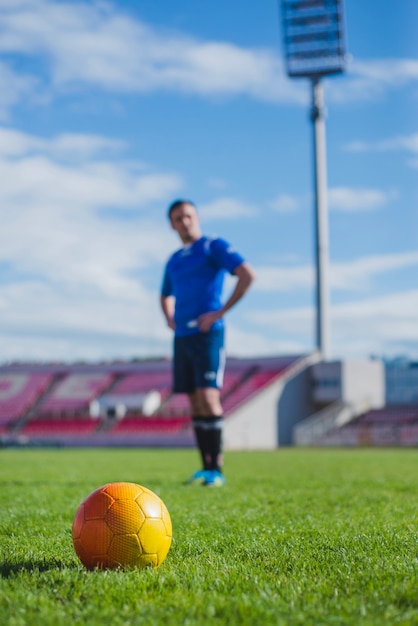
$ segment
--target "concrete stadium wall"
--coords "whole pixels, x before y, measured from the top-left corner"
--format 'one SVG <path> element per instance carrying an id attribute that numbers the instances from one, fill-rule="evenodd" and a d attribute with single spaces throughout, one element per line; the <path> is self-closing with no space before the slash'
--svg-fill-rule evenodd
<path id="1" fill-rule="evenodd" d="M 309 372 L 310 366 L 318 361 L 319 356 L 315 353 L 302 359 L 285 374 L 273 382 L 240 407 L 225 420 L 224 427 L 224 450 L 273 450 L 280 446 L 291 445 L 292 441 L 292 433 L 294 425 L 312 413 L 312 407 L 310 403 L 310 377 Z"/>

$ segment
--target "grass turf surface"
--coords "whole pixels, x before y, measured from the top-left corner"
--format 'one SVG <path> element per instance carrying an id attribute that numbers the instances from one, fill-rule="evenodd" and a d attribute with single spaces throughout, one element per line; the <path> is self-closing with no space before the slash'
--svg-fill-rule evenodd
<path id="1" fill-rule="evenodd" d="M 227 486 L 219 490 L 181 484 L 196 467 L 197 453 L 192 450 L 6 450 L 0 451 L 0 624 L 5 625 L 67 625 L 73 621 L 86 625 L 229 625 L 341 625 L 366 626 L 418 624 L 418 450 L 306 450 L 286 449 L 275 452 L 226 453 Z M 156 570 L 89 572 L 79 563 L 72 546 L 71 525 L 78 506 L 89 493 L 106 482 L 134 481 L 155 491 L 167 505 L 173 522 L 173 545 L 164 563 Z"/>

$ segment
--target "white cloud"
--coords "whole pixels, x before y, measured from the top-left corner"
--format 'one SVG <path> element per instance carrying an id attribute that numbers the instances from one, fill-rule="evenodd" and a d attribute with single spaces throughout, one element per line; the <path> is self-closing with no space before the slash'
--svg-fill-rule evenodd
<path id="1" fill-rule="evenodd" d="M 66 158 L 70 157 L 78 162 L 82 159 L 86 159 L 98 154 L 105 152 L 111 152 L 119 151 L 126 146 L 123 142 L 100 136 L 74 133 L 62 133 L 50 139 L 46 139 L 32 135 L 10 128 L 4 127 L 0 127 L 0 158 L 5 157 L 13 157 L 26 156 L 29 154 L 40 154 L 52 156 L 56 158 L 62 157 Z"/>
<path id="2" fill-rule="evenodd" d="M 3 348 L 2 354 L 21 359 L 40 358 L 50 359 L 103 358 L 109 354 L 129 356 L 144 354 L 143 347 L 147 346 L 148 354 L 157 354 L 168 353 L 168 336 L 154 291 L 143 287 L 140 280 L 127 282 L 122 291 L 120 282 L 116 292 L 110 293 L 96 285 L 88 285 L 80 280 L 78 284 L 72 285 L 64 280 L 49 282 L 34 279 L 0 286 L 0 307 L 3 331 L 0 335 L 0 344 Z"/>
<path id="3" fill-rule="evenodd" d="M 388 58 L 386 59 L 379 59 L 364 61 L 358 60 L 354 60 L 352 70 L 358 75 L 367 78 L 372 82 L 378 83 L 383 85 L 396 86 L 402 85 L 409 82 L 418 80 L 418 59 L 404 59 Z"/>
<path id="4" fill-rule="evenodd" d="M 170 350 L 171 335 L 165 327 L 157 297 L 163 265 L 170 251 L 178 246 L 177 239 L 166 223 L 164 210 L 170 198 L 181 190 L 183 182 L 176 174 L 148 171 L 147 166 L 103 159 L 108 151 L 121 153 L 121 146 L 98 136 L 59 135 L 46 139 L 12 130 L 0 129 L 0 136 L 3 140 L 0 152 L 0 203 L 5 208 L 0 233 L 0 261 L 7 270 L 0 277 L 0 307 L 4 334 L 0 334 L 0 346 L 4 357 L 20 359 L 43 358 L 70 359 L 78 358 L 97 359 L 113 354 L 128 358 L 137 354 L 167 354 Z M 233 219 L 243 215 L 253 215 L 255 209 L 229 196 L 202 207 L 207 218 L 219 216 Z M 102 212 L 110 206 L 110 214 Z"/>
<path id="5" fill-rule="evenodd" d="M 381 97 L 385 92 L 401 88 L 418 81 L 418 59 L 394 59 L 386 58 L 364 61 L 355 59 L 348 67 L 345 75 L 327 81 L 327 99 L 333 102 L 348 104 L 357 101 L 373 100 Z"/>
<path id="6" fill-rule="evenodd" d="M 252 332 L 246 332 L 238 329 L 232 321 L 228 326 L 228 331 L 226 335 L 226 344 L 227 354 L 232 357 L 247 357 L 256 355 L 301 354 L 310 351 L 309 341 L 303 341 L 303 339 L 289 338 L 284 335 L 278 333 L 272 332 L 265 333 L 258 330 L 257 325 Z"/>
<path id="7" fill-rule="evenodd" d="M 394 254 L 377 254 L 357 259 L 344 263 L 332 262 L 330 269 L 330 280 L 333 288 L 343 290 L 360 291 L 369 288 L 373 279 L 378 276 L 389 272 L 393 272 L 402 269 L 418 266 L 418 251 L 404 252 Z"/>
<path id="8" fill-rule="evenodd" d="M 264 333 L 276 330 L 278 336 L 287 336 L 290 342 L 292 340 L 296 341 L 298 337 L 308 337 L 313 327 L 311 327 L 314 311 L 312 307 L 301 307 L 299 308 L 294 307 L 285 309 L 283 308 L 272 311 L 257 311 L 249 314 L 249 319 L 255 326 L 259 325 L 264 328 Z"/>
<path id="9" fill-rule="evenodd" d="M 22 100 L 29 96 L 37 89 L 38 81 L 35 77 L 16 72 L 3 61 L 0 61 L 0 83 L 2 87 L 0 91 L 0 121 L 8 121 L 10 110 Z"/>
<path id="10" fill-rule="evenodd" d="M 224 179 L 218 178 L 212 178 L 208 180 L 208 185 L 209 187 L 218 191 L 222 191 L 226 189 L 228 187 L 228 183 Z"/>
<path id="11" fill-rule="evenodd" d="M 361 152 L 374 151 L 378 152 L 395 151 L 403 151 L 410 152 L 414 154 L 418 154 L 418 133 L 408 135 L 399 135 L 392 138 L 385 139 L 374 142 L 354 141 L 346 144 L 345 149 L 352 152 Z"/>
<path id="12" fill-rule="evenodd" d="M 279 194 L 269 205 L 275 212 L 282 213 L 292 213 L 298 210 L 300 206 L 300 201 L 294 196 L 287 194 Z"/>
<path id="13" fill-rule="evenodd" d="M 341 211 L 363 211 L 374 210 L 383 206 L 389 201 L 393 194 L 389 194 L 376 189 L 339 187 L 335 187 L 328 190 L 328 200 L 330 209 Z"/>
<path id="14" fill-rule="evenodd" d="M 408 347 L 411 355 L 418 347 L 418 326 L 416 322 L 416 312 L 418 308 L 418 290 L 412 290 L 381 297 L 369 298 L 358 301 L 331 306 L 330 313 L 331 356 L 335 358 L 365 358 L 372 354 L 397 355 Z M 260 311 L 252 313 L 249 317 L 252 323 L 270 331 L 271 340 L 277 342 L 286 338 L 288 342 L 298 341 L 308 349 L 312 349 L 315 311 L 311 306 L 270 311 Z"/>
<path id="15" fill-rule="evenodd" d="M 401 269 L 418 266 L 418 251 L 391 254 L 373 255 L 343 262 L 330 262 L 329 273 L 330 287 L 334 289 L 352 291 L 362 291 L 369 287 L 376 276 Z M 292 291 L 314 287 L 315 275 L 313 266 L 270 267 L 269 266 L 257 267 L 257 280 L 254 286 L 255 290 L 270 292 Z"/>
<path id="16" fill-rule="evenodd" d="M 127 358 L 140 354 L 169 354 L 171 338 L 159 310 L 157 295 L 163 264 L 170 250 L 177 247 L 177 240 L 166 223 L 164 213 L 159 207 L 183 187 L 181 179 L 170 173 L 148 172 L 146 165 L 132 167 L 119 158 L 116 162 L 103 160 L 108 151 L 121 150 L 121 146 L 100 137 L 77 135 L 59 135 L 46 139 L 12 130 L 0 129 L 0 136 L 3 140 L 0 155 L 0 201 L 5 209 L 0 232 L 0 260 L 7 269 L 0 281 L 0 308 L 4 333 L 0 333 L 0 348 L 5 359 L 101 359 L 113 354 Z M 202 207 L 207 216 L 235 217 L 254 214 L 254 208 L 228 197 Z M 246 351 L 251 346 L 264 350 L 274 344 L 254 335 L 246 341 Z M 134 219 L 119 216 L 117 210 L 134 211 Z M 101 210 L 115 206 L 115 213 L 103 217 Z M 287 342 L 280 342 L 276 347 L 285 349 Z M 158 207 L 155 217 L 149 207 Z"/>
<path id="17" fill-rule="evenodd" d="M 407 161 L 408 166 L 414 169 L 418 169 L 418 158 L 416 159 L 411 159 Z"/>
<path id="18" fill-rule="evenodd" d="M 0 78 L 4 88 L 0 97 L 0 114 L 5 118 L 9 109 L 21 99 L 30 95 L 34 98 L 49 97 L 56 91 L 66 92 L 70 89 L 81 89 L 86 85 L 114 92 L 146 92 L 166 90 L 204 96 L 233 96 L 242 95 L 266 102 L 308 104 L 307 87 L 300 81 L 292 81 L 287 78 L 282 59 L 275 50 L 263 48 L 244 48 L 227 41 L 206 41 L 166 28 L 153 28 L 110 2 L 95 0 L 88 2 L 58 2 L 51 0 L 16 0 L 16 2 L 2 2 L 0 8 L 0 52 L 16 55 L 43 64 L 43 85 L 29 74 L 22 76 L 4 63 L 0 67 Z M 414 59 L 377 59 L 370 61 L 354 60 L 349 66 L 347 75 L 327 82 L 327 96 L 331 101 L 344 103 L 378 97 L 386 91 L 418 81 L 418 61 Z"/>
<path id="19" fill-rule="evenodd" d="M 314 268 L 309 266 L 291 267 L 264 267 L 256 267 L 257 279 L 254 285 L 254 289 L 259 291 L 272 292 L 292 291 L 311 287 L 314 283 Z"/>
<path id="20" fill-rule="evenodd" d="M 380 354 L 395 355 L 403 352 L 406 346 L 418 346 L 418 329 L 416 313 L 418 305 L 418 290 L 413 290 L 399 293 L 393 293 L 387 296 L 372 298 L 333 307 L 331 313 L 332 333 L 334 337 L 335 349 L 341 355 L 350 355 L 361 347 L 363 354 L 371 354 L 380 349 Z"/>
<path id="21" fill-rule="evenodd" d="M 0 128 L 0 198 L 4 207 L 11 204 L 22 211 L 28 206 L 40 213 L 52 205 L 59 214 L 65 209 L 72 217 L 77 211 L 94 210 L 107 207 L 126 209 L 140 209 L 151 202 L 164 201 L 181 188 L 182 182 L 178 175 L 151 172 L 144 164 L 124 161 L 120 156 L 118 160 L 105 160 L 109 153 L 113 156 L 116 149 L 119 153 L 125 144 L 96 135 L 62 134 L 46 139 L 10 129 Z"/>
<path id="22" fill-rule="evenodd" d="M 69 166 L 60 164 L 44 157 L 31 157 L 13 161 L 0 161 L 0 202 L 8 211 L 2 223 L 1 239 L 7 239 L 9 229 L 11 234 L 16 231 L 30 233 L 31 241 L 37 235 L 46 241 L 61 234 L 62 241 L 69 239 L 72 233 L 77 240 L 81 236 L 80 229 L 82 224 L 90 237 L 99 231 L 96 225 L 98 211 L 108 207 L 114 215 L 129 210 L 136 214 L 142 212 L 145 207 L 157 202 L 164 206 L 167 201 L 181 186 L 181 178 L 172 174 L 156 173 L 139 175 L 121 163 L 93 162 Z M 127 236 L 132 236 L 129 226 L 125 224 L 123 228 L 127 231 Z M 0 250 L 0 256 L 4 253 L 5 247 Z M 11 241 L 6 240 L 6 249 Z M 112 228 L 108 226 L 110 233 Z"/>
<path id="23" fill-rule="evenodd" d="M 234 219 L 238 219 L 244 217 L 253 217 L 257 215 L 257 209 L 249 204 L 240 201 L 232 197 L 221 197 L 209 203 L 199 206 L 199 213 L 204 220 L 209 221 L 213 219 L 219 219 L 223 220 Z"/>
<path id="24" fill-rule="evenodd" d="M 135 354 L 135 341 L 148 345 L 154 337 L 161 354 L 163 320 L 158 317 L 157 297 L 158 285 L 145 283 L 151 279 L 143 270 L 151 270 L 160 282 L 163 263 L 174 245 L 174 238 L 165 221 L 165 207 L 172 195 L 182 187 L 182 180 L 171 173 L 139 172 L 122 161 L 114 163 L 87 157 L 114 146 L 106 141 L 88 136 L 56 136 L 49 141 L 21 133 L 2 133 L 6 141 L 0 159 L 0 201 L 4 210 L 0 232 L 0 262 L 3 270 L 0 282 L 0 308 L 5 336 L 0 338 L 0 343 L 17 356 L 20 347 L 20 358 L 30 358 L 32 349 L 40 355 L 44 354 L 43 339 L 48 333 L 58 338 L 57 345 L 68 346 L 73 341 L 73 349 L 67 354 L 56 354 L 58 359 L 81 353 L 86 345 L 86 358 L 103 350 L 120 340 L 125 353 Z M 49 155 L 66 153 L 72 164 L 60 164 Z M 101 209 L 111 206 L 116 208 L 110 215 L 102 216 Z M 16 147 L 14 152 L 7 147 L 7 139 Z M 119 216 L 119 210 L 129 210 L 128 216 Z M 76 163 L 81 152 L 85 158 Z M 14 348 L 9 344 L 14 336 Z M 45 345 L 54 343 L 50 338 Z M 26 157 L 25 150 L 33 154 Z"/>
<path id="25" fill-rule="evenodd" d="M 373 277 L 405 268 L 418 266 L 418 251 L 388 255 L 375 255 L 344 263 L 334 263 L 330 269 L 331 288 L 367 294 L 360 299 L 341 304 L 331 304 L 330 309 L 330 328 L 332 356 L 338 358 L 365 358 L 371 354 L 394 355 L 405 352 L 411 355 L 418 354 L 418 327 L 417 323 L 418 291 L 413 290 L 371 297 L 369 288 Z M 316 313 L 313 307 L 286 307 L 281 306 L 274 310 L 251 310 L 246 316 L 253 329 L 247 340 L 237 332 L 231 340 L 231 348 L 237 355 L 255 353 L 301 353 L 314 349 L 314 326 Z M 257 280 L 253 288 L 263 291 L 279 291 L 314 288 L 314 269 L 307 267 L 291 268 L 257 268 Z"/>
<path id="26" fill-rule="evenodd" d="M 166 29 L 158 31 L 121 11 L 109 2 L 74 3 L 66 2 L 59 3 L 48 0 L 28 0 L 20 3 L 0 7 L 0 51 L 49 60 L 50 87 L 59 88 L 84 84 L 95 85 L 107 90 L 125 92 L 138 92 L 160 90 L 168 90 L 205 95 L 248 95 L 259 100 L 279 102 L 306 102 L 306 94 L 302 86 L 287 79 L 280 59 L 275 52 L 265 49 L 244 49 L 228 42 L 204 41 Z"/>

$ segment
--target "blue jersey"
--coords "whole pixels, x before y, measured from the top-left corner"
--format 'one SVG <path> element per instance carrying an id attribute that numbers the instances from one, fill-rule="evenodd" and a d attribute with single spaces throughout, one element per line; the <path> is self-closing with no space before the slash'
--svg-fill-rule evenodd
<path id="1" fill-rule="evenodd" d="M 225 272 L 233 273 L 236 268 L 244 262 L 244 258 L 229 245 L 224 239 L 202 237 L 198 240 L 185 246 L 173 254 L 169 259 L 166 265 L 161 292 L 164 297 L 175 296 L 175 309 L 174 318 L 176 325 L 175 335 L 183 336 L 199 333 L 196 320 L 203 313 L 219 310 L 222 305 L 221 299 Z M 221 319 L 216 321 L 212 328 L 223 328 L 223 321 Z"/>

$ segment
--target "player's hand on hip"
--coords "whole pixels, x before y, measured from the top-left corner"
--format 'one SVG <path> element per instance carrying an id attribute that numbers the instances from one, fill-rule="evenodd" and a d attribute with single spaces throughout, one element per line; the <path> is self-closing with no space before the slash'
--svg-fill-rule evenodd
<path id="1" fill-rule="evenodd" d="M 201 315 L 197 318 L 198 327 L 201 332 L 208 332 L 212 326 L 221 316 L 218 311 L 211 311 L 213 312 L 208 312 Z"/>
<path id="2" fill-rule="evenodd" d="M 167 323 L 168 327 L 174 331 L 176 328 L 176 324 L 174 320 L 175 319 L 169 318 L 171 319 L 167 319 Z"/>

